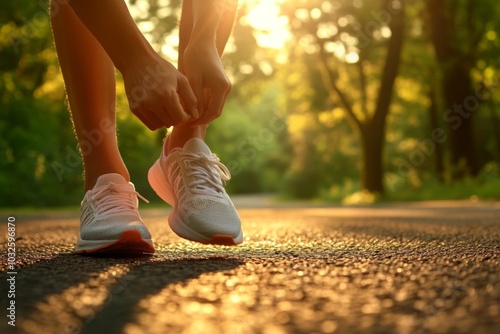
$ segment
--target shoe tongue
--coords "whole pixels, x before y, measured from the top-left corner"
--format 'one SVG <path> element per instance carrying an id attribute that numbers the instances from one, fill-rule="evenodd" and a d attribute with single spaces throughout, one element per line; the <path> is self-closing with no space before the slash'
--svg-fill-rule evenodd
<path id="1" fill-rule="evenodd" d="M 206 145 L 204 141 L 199 138 L 193 138 L 188 141 L 185 144 L 183 148 L 186 150 L 190 152 L 200 154 L 198 153 L 203 153 L 209 156 L 213 155 L 210 149 L 207 145 Z"/>
<path id="2" fill-rule="evenodd" d="M 119 174 L 115 173 L 108 173 L 110 174 L 105 174 L 100 176 L 97 181 L 95 187 L 105 186 L 106 185 L 110 183 L 121 184 L 125 184 L 127 183 L 123 176 Z"/>

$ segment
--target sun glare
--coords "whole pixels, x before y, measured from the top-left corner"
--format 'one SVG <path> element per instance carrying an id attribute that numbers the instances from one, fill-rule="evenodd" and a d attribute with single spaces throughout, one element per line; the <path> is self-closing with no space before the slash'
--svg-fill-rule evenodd
<path id="1" fill-rule="evenodd" d="M 262 0 L 260 1 L 250 0 L 245 1 L 249 6 L 250 10 L 245 19 L 249 25 L 256 29 L 256 38 L 258 43 L 261 47 L 277 49 L 282 49 L 291 36 L 287 27 L 288 23 L 287 17 L 280 15 L 280 11 L 277 3 L 280 0 Z"/>
<path id="2" fill-rule="evenodd" d="M 288 27 L 288 18 L 280 13 L 280 6 L 278 6 L 286 0 L 240 0 L 239 5 L 246 5 L 248 9 L 248 13 L 243 17 L 241 22 L 250 26 L 254 29 L 254 35 L 259 46 L 263 48 L 282 50 L 278 56 L 280 63 L 286 58 L 285 44 L 291 39 L 291 34 Z M 158 48 L 168 60 L 174 63 L 177 61 L 177 50 L 175 46 L 178 45 L 178 30 L 174 29 L 163 41 L 158 41 L 154 48 Z M 134 18 L 146 18 L 149 10 L 149 2 L 146 0 L 139 0 L 130 5 L 131 0 L 127 0 L 131 13 Z M 151 33 L 155 29 L 155 25 L 149 21 L 139 22 L 138 26 L 149 42 L 154 43 Z M 162 6 L 167 6 L 168 2 L 165 0 L 160 0 Z M 231 49 L 231 40 L 227 49 Z"/>
<path id="3" fill-rule="evenodd" d="M 251 8 L 247 16 L 247 19 L 252 26 L 257 29 L 262 30 L 271 30 L 276 29 L 278 25 L 277 20 L 279 13 L 279 9 L 277 5 L 274 1 L 260 1 L 255 3 L 255 5 L 250 7 Z"/>

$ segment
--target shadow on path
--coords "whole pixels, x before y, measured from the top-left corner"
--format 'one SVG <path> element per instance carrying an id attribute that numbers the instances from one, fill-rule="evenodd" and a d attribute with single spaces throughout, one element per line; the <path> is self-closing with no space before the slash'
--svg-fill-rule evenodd
<path id="1" fill-rule="evenodd" d="M 241 265 L 243 261 L 225 257 L 211 257 L 200 259 L 190 258 L 190 254 L 177 254 L 176 259 L 167 259 L 150 256 L 135 258 L 106 258 L 79 256 L 71 254 L 60 254 L 50 260 L 36 263 L 20 270 L 17 276 L 17 290 L 31 292 L 20 294 L 17 300 L 19 321 L 30 320 L 26 327 L 20 324 L 24 331 L 28 331 L 37 323 L 43 326 L 46 319 L 50 317 L 58 319 L 60 333 L 122 333 L 125 325 L 131 321 L 137 313 L 136 309 L 141 301 L 158 293 L 169 285 L 197 278 L 203 274 L 234 269 Z M 91 303 L 91 311 L 84 314 L 80 313 L 82 296 L 90 294 L 108 293 L 106 299 L 97 305 Z M 114 267 L 129 270 L 119 278 L 110 277 Z M 106 284 L 107 277 L 112 280 L 112 284 Z M 58 306 L 53 308 L 54 303 Z"/>
<path id="2" fill-rule="evenodd" d="M 240 260 L 219 258 L 209 258 L 207 259 L 200 259 L 176 260 L 157 263 L 151 263 L 139 266 L 135 266 L 131 268 L 130 272 L 120 279 L 120 281 L 131 283 L 126 288 L 126 292 L 113 293 L 113 287 L 111 296 L 113 297 L 97 315 L 94 320 L 87 323 L 83 329 L 83 333 L 123 333 L 124 326 L 132 321 L 137 313 L 136 308 L 141 301 L 157 294 L 169 285 L 197 278 L 203 274 L 207 273 L 223 271 L 233 269 L 244 263 Z M 151 300 L 147 300 L 148 308 L 153 308 L 158 306 L 151 304 Z"/>

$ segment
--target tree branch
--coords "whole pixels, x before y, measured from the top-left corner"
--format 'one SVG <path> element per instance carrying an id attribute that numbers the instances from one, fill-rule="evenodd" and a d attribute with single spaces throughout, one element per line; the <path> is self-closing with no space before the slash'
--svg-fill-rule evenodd
<path id="1" fill-rule="evenodd" d="M 390 25 L 391 32 L 392 34 L 390 38 L 383 71 L 375 112 L 371 121 L 374 127 L 378 131 L 383 131 L 386 117 L 389 108 L 395 81 L 398 71 L 399 64 L 401 59 L 401 54 L 405 31 L 405 12 L 403 7 L 401 13 L 394 17 Z"/>
<path id="2" fill-rule="evenodd" d="M 352 104 L 348 99 L 346 95 L 342 92 L 336 83 L 335 76 L 332 70 L 328 64 L 328 56 L 324 49 L 324 42 L 316 36 L 316 39 L 320 49 L 319 53 L 321 62 L 323 66 L 324 72 L 327 76 L 323 75 L 326 87 L 329 87 L 329 91 L 334 91 L 339 98 L 347 114 L 349 119 L 355 124 L 358 129 L 362 129 L 362 124 L 359 118 L 355 114 L 353 109 Z"/>
<path id="3" fill-rule="evenodd" d="M 360 51 L 359 57 L 360 57 L 357 63 L 358 70 L 359 74 L 359 78 L 361 97 L 361 101 L 362 105 L 361 107 L 362 111 L 365 116 L 365 119 L 368 119 L 368 112 L 367 101 L 366 80 L 366 76 L 364 70 L 364 64 L 361 53 Z"/>

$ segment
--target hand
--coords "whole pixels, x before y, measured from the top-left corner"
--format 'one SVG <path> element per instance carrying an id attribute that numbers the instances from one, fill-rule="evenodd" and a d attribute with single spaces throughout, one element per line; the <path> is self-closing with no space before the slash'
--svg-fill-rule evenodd
<path id="1" fill-rule="evenodd" d="M 185 74 L 192 88 L 198 102 L 197 109 L 199 113 L 199 119 L 193 122 L 193 125 L 202 125 L 207 124 L 211 121 L 220 116 L 227 97 L 232 87 L 231 83 L 225 73 L 220 57 L 214 44 L 191 43 L 186 48 L 183 55 L 181 71 Z"/>
<path id="2" fill-rule="evenodd" d="M 148 60 L 138 62 L 126 67 L 122 72 L 127 96 L 131 110 L 150 130 L 155 130 L 164 126 L 168 127 L 181 124 L 194 119 L 198 119 L 197 105 L 197 101 L 186 77 L 182 74 L 171 64 L 159 56 Z"/>

